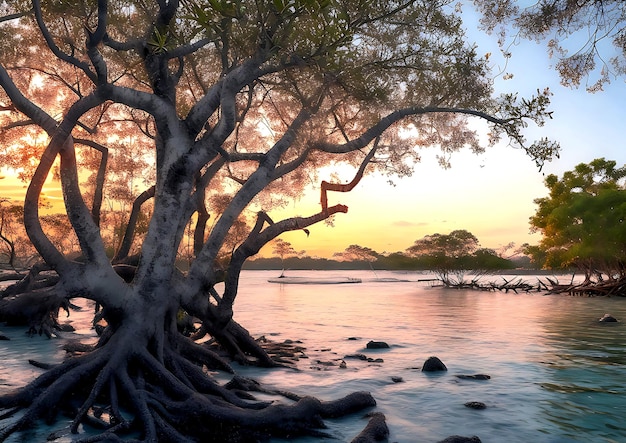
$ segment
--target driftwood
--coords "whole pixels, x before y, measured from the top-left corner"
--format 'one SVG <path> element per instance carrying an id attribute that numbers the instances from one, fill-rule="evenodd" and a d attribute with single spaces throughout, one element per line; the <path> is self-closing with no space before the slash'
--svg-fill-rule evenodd
<path id="1" fill-rule="evenodd" d="M 617 296 L 626 297 L 626 276 L 621 276 L 617 278 L 612 278 L 605 280 L 594 281 L 590 279 L 586 279 L 581 283 L 574 283 L 573 280 L 568 284 L 562 284 L 556 279 L 547 278 L 550 284 L 548 293 L 553 294 L 561 294 L 566 293 L 573 296 L 586 296 L 590 297 L 601 296 Z"/>
<path id="2" fill-rule="evenodd" d="M 508 280 L 502 277 L 503 282 L 497 282 L 493 281 L 487 282 L 480 282 L 478 278 L 468 282 L 463 280 L 457 282 L 452 280 L 443 278 L 441 281 L 444 287 L 455 289 L 467 289 L 485 291 L 499 291 L 518 293 L 523 292 L 527 293 L 532 292 L 538 292 L 548 289 L 545 283 L 540 280 L 535 284 L 528 283 L 516 277 L 516 278 Z"/>
<path id="3" fill-rule="evenodd" d="M 503 282 L 482 282 L 477 278 L 470 281 L 461 280 L 457 281 L 445 278 L 440 279 L 443 287 L 455 289 L 466 289 L 486 291 L 498 291 L 519 293 L 542 292 L 546 294 L 568 294 L 574 296 L 586 296 L 590 297 L 603 296 L 617 296 L 626 297 L 626 276 L 615 277 L 604 280 L 593 281 L 589 278 L 585 279 L 582 283 L 576 283 L 573 275 L 569 283 L 560 283 L 556 277 L 545 277 L 545 282 L 537 277 L 537 283 L 529 283 L 517 277 L 508 280 L 502 277 Z"/>

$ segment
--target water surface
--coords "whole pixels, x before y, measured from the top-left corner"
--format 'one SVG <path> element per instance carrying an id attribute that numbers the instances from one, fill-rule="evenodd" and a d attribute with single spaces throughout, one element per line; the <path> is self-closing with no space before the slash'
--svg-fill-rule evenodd
<path id="1" fill-rule="evenodd" d="M 299 371 L 286 369 L 266 370 L 238 367 L 240 373 L 279 388 L 330 400 L 358 390 L 371 391 L 377 401 L 377 409 L 385 414 L 391 431 L 390 442 L 435 442 L 454 434 L 479 436 L 483 442 L 626 442 L 626 425 L 622 415 L 626 408 L 626 328 L 623 323 L 603 324 L 596 322 L 605 312 L 626 321 L 626 299 L 595 298 L 440 289 L 415 282 L 425 275 L 363 271 L 337 272 L 289 271 L 294 276 L 338 275 L 363 278 L 362 284 L 322 285 L 286 285 L 267 283 L 267 278 L 278 276 L 276 271 L 244 271 L 235 308 L 235 318 L 255 336 L 263 335 L 275 341 L 300 340 L 308 358 L 299 360 Z M 26 363 L 28 358 L 53 362 L 62 359 L 61 339 L 25 338 L 23 329 L 3 327 L 1 331 L 13 339 L 9 342 L 0 342 L 0 390 L 24 383 L 40 372 Z M 340 441 L 350 441 L 367 423 L 358 415 L 328 422 L 328 431 Z M 425 359 L 436 354 L 448 367 L 448 372 L 431 376 L 419 371 Z M 83 338 L 91 337 L 88 312 L 72 313 L 70 318 L 82 325 L 77 332 Z M 385 350 L 366 350 L 369 340 L 386 341 L 391 347 Z M 487 381 L 461 380 L 455 374 L 490 374 Z M 379 363 L 343 358 L 356 352 L 384 362 Z M 484 402 L 488 408 L 479 411 L 463 406 L 468 401 Z M 394 276 L 412 282 L 375 282 L 372 278 Z M 307 443 L 319 440 L 304 438 L 296 441 Z M 402 377 L 402 383 L 394 383 L 391 377 Z M 342 360 L 346 362 L 345 370 L 338 366 Z M 531 283 L 535 277 L 523 277 Z"/>

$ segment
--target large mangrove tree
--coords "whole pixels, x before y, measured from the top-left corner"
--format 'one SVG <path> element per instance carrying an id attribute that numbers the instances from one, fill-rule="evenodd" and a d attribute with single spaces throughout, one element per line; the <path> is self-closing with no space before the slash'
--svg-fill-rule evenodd
<path id="1" fill-rule="evenodd" d="M 267 352 L 232 317 L 243 262 L 285 231 L 300 230 L 348 210 L 328 193 L 351 191 L 367 169 L 402 175 L 412 172 L 422 147 L 440 147 L 444 163 L 450 153 L 465 146 L 478 151 L 502 138 L 525 151 L 540 165 L 559 150 L 546 139 L 529 145 L 520 131 L 530 122 L 540 125 L 548 115 L 549 90 L 523 100 L 514 93 L 496 97 L 492 90 L 488 57 L 480 56 L 465 34 L 459 12 L 449 0 L 126 0 L 13 0 L 0 2 L 0 117 L 3 165 L 19 168 L 29 179 L 22 215 L 26 231 L 42 260 L 25 279 L 9 289 L 15 303 L 28 295 L 28 305 L 47 303 L 42 311 L 66 305 L 76 296 L 95 301 L 104 327 L 95 348 L 51 368 L 19 391 L 0 394 L 0 440 L 40 420 L 52 421 L 59 411 L 69 412 L 74 417 L 69 430 L 78 433 L 80 423 L 101 423 L 101 433 L 88 441 L 113 441 L 127 434 L 144 441 L 256 441 L 271 436 L 289 436 L 317 432 L 322 418 L 337 416 L 375 405 L 371 395 L 362 391 L 329 403 L 305 397 L 288 406 L 243 399 L 207 375 L 206 367 L 230 370 L 228 363 L 192 339 L 209 334 L 234 360 L 244 364 L 274 365 Z M 354 165 L 354 175 L 341 183 L 320 182 L 320 212 L 273 221 L 271 208 L 298 195 L 305 184 L 317 181 L 315 170 L 334 161 Z M 70 223 L 79 253 L 68 256 L 51 239 L 52 232 L 41 220 L 42 189 L 49 174 L 56 174 L 61 183 L 66 221 Z M 125 167 L 112 167 L 112 158 L 142 161 L 144 172 L 126 192 L 134 196 L 116 242 L 110 243 L 111 219 L 102 216 L 109 182 L 124 183 Z M 183 313 L 195 319 L 200 329 L 193 338 L 180 334 L 177 321 Z M 44 268 L 55 272 L 45 288 L 34 289 L 35 275 Z M 470 123 L 475 118 L 489 123 L 483 144 Z M 175 265 L 184 244 L 188 268 L 182 273 Z M 142 222 L 144 234 L 135 231 Z"/>

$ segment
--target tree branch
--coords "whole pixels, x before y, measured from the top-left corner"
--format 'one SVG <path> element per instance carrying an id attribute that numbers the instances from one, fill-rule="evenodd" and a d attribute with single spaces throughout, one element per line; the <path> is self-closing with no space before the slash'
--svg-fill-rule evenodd
<path id="1" fill-rule="evenodd" d="M 76 67 L 85 73 L 89 79 L 95 83 L 98 83 L 98 76 L 92 72 L 87 64 L 72 56 L 63 52 L 56 44 L 42 17 L 41 3 L 40 0 L 32 0 L 37 24 L 48 46 L 55 56 L 64 61 Z"/>
<path id="2" fill-rule="evenodd" d="M 135 230 L 141 207 L 147 200 L 154 197 L 156 187 L 153 185 L 136 198 L 133 203 L 131 213 L 122 242 L 118 250 L 112 260 L 113 264 L 122 260 L 128 256 L 133 240 Z"/>
<path id="3" fill-rule="evenodd" d="M 91 140 L 83 139 L 74 139 L 75 143 L 83 144 L 97 150 L 101 153 L 101 159 L 96 178 L 96 184 L 94 192 L 94 196 L 92 206 L 92 217 L 96 225 L 99 226 L 100 220 L 101 204 L 102 206 L 104 185 L 106 175 L 106 171 L 108 159 L 108 148 Z"/>
<path id="4" fill-rule="evenodd" d="M 357 172 L 352 180 L 347 184 L 341 184 L 331 183 L 324 181 L 321 182 L 321 196 L 320 200 L 323 212 L 328 210 L 328 206 L 327 191 L 346 192 L 350 192 L 359 183 L 363 176 L 364 172 L 374 155 L 378 147 L 380 138 L 377 138 L 374 144 L 374 146 L 366 156 L 362 162 Z"/>

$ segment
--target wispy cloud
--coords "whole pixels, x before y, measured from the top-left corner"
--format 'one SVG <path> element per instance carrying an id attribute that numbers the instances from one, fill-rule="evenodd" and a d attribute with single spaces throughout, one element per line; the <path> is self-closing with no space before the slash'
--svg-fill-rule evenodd
<path id="1" fill-rule="evenodd" d="M 412 222 L 404 220 L 399 220 L 401 221 L 396 221 L 392 223 L 392 226 L 403 227 L 416 227 L 427 226 L 430 224 L 426 222 Z"/>

